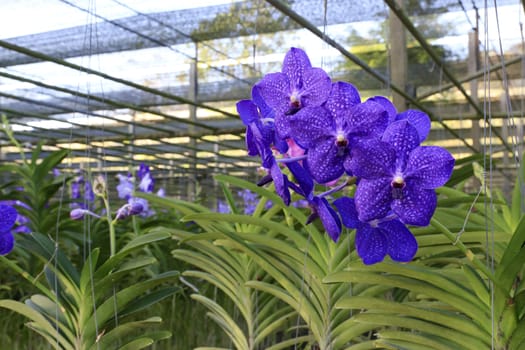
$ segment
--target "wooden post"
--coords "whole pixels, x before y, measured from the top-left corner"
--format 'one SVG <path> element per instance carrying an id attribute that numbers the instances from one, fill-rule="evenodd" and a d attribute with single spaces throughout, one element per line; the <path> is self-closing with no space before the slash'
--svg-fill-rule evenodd
<path id="1" fill-rule="evenodd" d="M 196 139 L 190 134 L 193 134 L 195 130 L 194 126 L 190 124 L 188 127 L 189 135 L 189 144 L 192 149 L 189 150 L 190 157 L 189 158 L 189 173 L 187 178 L 188 180 L 188 188 L 187 197 L 189 201 L 194 201 L 196 196 L 197 180 L 196 176 L 197 164 L 196 156 L 197 156 L 195 149 L 197 144 Z M 194 59 L 190 66 L 189 79 L 189 92 L 188 99 L 196 103 L 198 96 L 198 43 L 194 42 L 195 50 L 195 54 Z M 197 121 L 197 107 L 194 105 L 189 105 L 189 119 L 192 121 Z"/>
<path id="2" fill-rule="evenodd" d="M 390 36 L 389 40 L 390 44 L 390 78 L 392 83 L 397 86 L 404 89 L 406 92 L 407 86 L 407 56 L 406 33 L 405 27 L 392 10 L 390 10 L 389 21 Z M 407 106 L 406 98 L 393 91 L 393 103 L 399 112 L 406 110 Z M 395 0 L 401 6 L 399 7 L 404 8 L 404 0 Z"/>
<path id="3" fill-rule="evenodd" d="M 468 75 L 473 74 L 477 72 L 480 68 L 479 51 L 479 37 L 477 28 L 473 28 L 475 29 L 469 33 L 469 54 L 467 62 L 468 62 Z M 472 140 L 472 144 L 475 149 L 479 151 L 481 150 L 481 134 L 480 119 L 472 119 L 472 129 L 471 134 Z M 474 79 L 470 81 L 470 95 L 473 101 L 478 102 L 478 79 Z M 470 107 L 470 111 L 475 113 L 474 109 Z"/>

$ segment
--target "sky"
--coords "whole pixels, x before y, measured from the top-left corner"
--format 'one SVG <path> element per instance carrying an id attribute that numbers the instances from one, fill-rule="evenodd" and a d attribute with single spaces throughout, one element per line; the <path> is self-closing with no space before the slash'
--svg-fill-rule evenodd
<path id="1" fill-rule="evenodd" d="M 60 29 L 93 23 L 98 20 L 81 11 L 59 0 L 1 0 L 0 9 L 0 39 L 3 39 Z M 110 19 L 116 19 L 135 15 L 135 13 L 117 2 L 121 2 L 140 12 L 149 13 L 177 10 L 223 4 L 232 2 L 232 0 L 120 0 L 113 1 L 109 0 L 103 1 L 99 0 L 65 0 L 72 3 L 85 8 L 91 8 L 94 12 L 99 13 Z"/>

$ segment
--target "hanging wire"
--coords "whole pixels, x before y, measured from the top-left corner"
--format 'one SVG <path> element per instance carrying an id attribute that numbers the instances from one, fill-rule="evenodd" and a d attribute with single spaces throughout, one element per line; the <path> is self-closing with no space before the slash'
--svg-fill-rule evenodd
<path id="1" fill-rule="evenodd" d="M 484 164 L 485 173 L 484 171 L 483 183 L 485 196 L 484 205 L 485 213 L 492 213 L 494 209 L 490 192 L 492 188 L 492 158 L 493 154 L 492 133 L 492 128 L 490 123 L 491 117 L 491 81 L 490 74 L 487 70 L 484 79 L 484 91 L 483 114 L 485 125 L 483 132 L 483 138 L 484 142 L 483 146 Z M 491 271 L 494 271 L 494 231 L 492 214 L 489 215 L 485 214 L 486 248 L 486 256 L 487 264 Z M 489 53 L 487 49 L 489 46 L 489 32 L 488 28 L 489 18 L 488 1 L 484 0 L 484 39 L 485 43 L 484 56 L 484 70 L 489 66 Z M 493 283 L 489 280 L 489 284 L 491 303 L 491 347 L 495 350 L 495 336 L 497 331 L 495 321 L 495 313 L 494 306 L 495 296 Z M 491 238 L 489 234 L 492 230 L 492 246 L 490 246 Z M 488 174 L 489 180 L 487 183 L 485 174 Z"/>

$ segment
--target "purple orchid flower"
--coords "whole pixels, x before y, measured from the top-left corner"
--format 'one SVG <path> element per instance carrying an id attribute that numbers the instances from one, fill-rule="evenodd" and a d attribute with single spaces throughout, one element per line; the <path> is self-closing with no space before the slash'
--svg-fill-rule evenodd
<path id="1" fill-rule="evenodd" d="M 343 223 L 346 227 L 356 229 L 355 244 L 356 250 L 363 263 L 368 265 L 377 263 L 383 261 L 387 254 L 395 261 L 400 262 L 407 262 L 411 261 L 417 252 L 418 246 L 416 239 L 413 235 L 402 222 L 391 217 L 386 217 L 382 220 L 375 220 L 371 222 L 364 222 L 360 221 L 355 204 L 354 199 L 347 197 L 342 197 L 334 201 L 334 204 L 340 213 Z"/>
<path id="2" fill-rule="evenodd" d="M 117 174 L 117 177 L 119 181 L 119 183 L 116 188 L 117 190 L 118 198 L 123 199 L 128 199 L 132 196 L 134 189 L 134 185 L 132 176 L 129 174 L 126 176 L 121 174 Z"/>
<path id="3" fill-rule="evenodd" d="M 346 83 L 340 82 L 333 85 L 332 92 L 325 106 L 320 107 L 304 108 L 288 120 L 286 125 L 289 129 L 289 134 L 299 145 L 307 150 L 307 168 L 318 183 L 326 183 L 338 179 L 346 171 L 350 173 L 350 156 L 353 145 L 359 140 L 366 138 L 378 138 L 387 127 L 388 115 L 382 105 L 372 101 L 360 102 L 359 94 L 353 85 Z"/>
<path id="4" fill-rule="evenodd" d="M 31 231 L 28 225 L 31 222 L 27 216 L 23 215 L 17 210 L 16 227 L 11 231 L 14 233 L 30 233 Z M 0 205 L 19 207 L 23 208 L 23 210 L 30 211 L 32 210 L 30 206 L 23 202 L 19 200 L 0 200 Z"/>
<path id="5" fill-rule="evenodd" d="M 149 172 L 146 172 L 140 181 L 139 185 L 138 186 L 139 190 L 146 193 L 152 193 L 154 189 L 154 180 Z"/>
<path id="6" fill-rule="evenodd" d="M 231 211 L 231 210 L 228 204 L 225 202 L 221 200 L 218 200 L 217 203 L 217 212 L 220 213 L 230 213 Z"/>
<path id="7" fill-rule="evenodd" d="M 256 193 L 254 193 L 247 189 L 245 189 L 240 191 L 239 190 L 238 195 L 243 199 L 244 207 L 244 214 L 249 215 L 253 214 L 259 201 L 259 199 Z"/>
<path id="8" fill-rule="evenodd" d="M 285 56 L 281 72 L 267 74 L 261 81 L 256 84 L 254 88 L 260 95 L 267 105 L 275 111 L 276 124 L 278 125 L 282 122 L 289 116 L 294 114 L 304 107 L 314 107 L 319 106 L 325 102 L 328 97 L 331 86 L 331 80 L 325 71 L 319 68 L 312 67 L 310 60 L 304 51 L 300 49 L 292 47 Z M 284 139 L 289 136 L 285 133 L 279 133 L 285 129 L 278 128 L 279 137 Z"/>
<path id="9" fill-rule="evenodd" d="M 450 177 L 454 166 L 454 158 L 443 148 L 435 146 L 419 146 L 420 135 L 417 130 L 407 119 L 394 122 L 385 131 L 381 141 L 374 140 L 362 142 L 353 150 L 351 164 L 353 174 L 361 178 L 355 193 L 355 203 L 360 221 L 367 222 L 383 218 L 392 211 L 405 224 L 424 226 L 428 225 L 436 207 L 437 199 L 434 189 L 445 184 Z"/>
<path id="10" fill-rule="evenodd" d="M 11 206 L 7 205 L 0 204 L 0 255 L 5 255 L 12 251 L 14 247 L 14 236 L 12 230 L 16 222 L 18 214 L 17 210 Z"/>
<path id="11" fill-rule="evenodd" d="M 135 198 L 133 197 L 128 200 L 128 202 L 118 209 L 115 217 L 117 220 L 121 220 L 133 215 L 138 215 L 148 211 L 149 209 L 147 200 L 140 198 Z"/>

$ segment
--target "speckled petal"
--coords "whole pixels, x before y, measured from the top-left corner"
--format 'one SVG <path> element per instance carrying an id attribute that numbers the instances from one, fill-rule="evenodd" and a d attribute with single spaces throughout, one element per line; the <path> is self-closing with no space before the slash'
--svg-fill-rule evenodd
<path id="1" fill-rule="evenodd" d="M 275 118 L 275 112 L 266 102 L 263 98 L 260 93 L 258 85 L 254 85 L 252 89 L 252 100 L 255 105 L 259 108 L 260 114 L 263 118 Z"/>
<path id="2" fill-rule="evenodd" d="M 259 118 L 259 115 L 257 107 L 251 100 L 242 100 L 236 103 L 236 108 L 238 113 L 244 125 L 248 126 L 252 123 L 256 122 Z"/>
<path id="3" fill-rule="evenodd" d="M 356 87 L 350 83 L 344 82 L 336 82 L 332 84 L 330 94 L 326 102 L 325 107 L 329 110 L 332 115 L 337 115 L 343 111 L 348 109 L 360 103 L 360 95 Z"/>
<path id="4" fill-rule="evenodd" d="M 358 214 L 359 220 L 363 222 L 367 222 L 372 220 L 384 218 L 390 210 L 390 206 L 392 201 L 390 179 L 386 178 L 371 180 L 362 179 L 358 184 L 355 195 L 355 203 Z"/>
<path id="5" fill-rule="evenodd" d="M 323 107 L 307 107 L 302 109 L 293 116 L 287 116 L 290 130 L 290 136 L 303 148 L 308 149 L 316 146 L 320 139 L 325 139 L 335 133 L 334 128 L 333 119 L 329 112 Z"/>
<path id="6" fill-rule="evenodd" d="M 352 148 L 350 166 L 350 170 L 353 175 L 367 179 L 376 179 L 376 178 L 392 176 L 394 170 L 396 158 L 395 150 L 393 148 L 390 144 L 377 140 L 367 140 L 359 143 Z"/>
<path id="7" fill-rule="evenodd" d="M 326 139 L 322 141 L 319 141 L 317 145 L 309 150 L 307 154 L 307 166 L 313 178 L 319 183 L 326 183 L 339 178 L 344 172 L 343 164 L 344 156 L 340 156 L 338 153 L 338 149 L 332 139 Z"/>
<path id="8" fill-rule="evenodd" d="M 392 123 L 388 126 L 383 135 L 382 140 L 389 143 L 393 146 L 396 151 L 398 158 L 402 160 L 403 164 L 407 157 L 410 152 L 415 148 L 419 146 L 419 136 L 417 131 L 414 126 L 412 126 L 408 120 L 401 120 Z"/>
<path id="9" fill-rule="evenodd" d="M 325 102 L 330 94 L 331 87 L 332 83 L 329 77 L 325 71 L 319 68 L 312 68 L 305 70 L 303 78 L 302 90 L 300 93 L 302 106 L 307 107 L 312 107 L 319 106 Z"/>
<path id="10" fill-rule="evenodd" d="M 340 220 L 335 211 L 328 202 L 325 198 L 314 197 L 313 202 L 320 219 L 327 233 L 334 242 L 338 241 L 342 229 Z"/>
<path id="11" fill-rule="evenodd" d="M 396 116 L 396 120 L 403 120 L 405 119 L 409 121 L 411 125 L 415 127 L 418 133 L 420 142 L 424 141 L 428 134 L 431 128 L 431 122 L 429 116 L 425 113 L 421 111 L 415 110 L 408 110 L 401 113 Z"/>
<path id="12" fill-rule="evenodd" d="M 8 232 L 14 225 L 16 221 L 18 214 L 18 213 L 14 207 L 6 205 L 0 205 L 0 233 Z"/>
<path id="13" fill-rule="evenodd" d="M 353 198 L 348 197 L 344 196 L 337 199 L 333 202 L 339 213 L 341 217 L 343 225 L 349 228 L 357 228 L 360 223 L 358 217 L 357 211 L 355 207 L 355 203 Z"/>
<path id="14" fill-rule="evenodd" d="M 12 251 L 14 247 L 14 237 L 12 233 L 10 232 L 3 232 L 1 233 L 0 234 L 0 255 L 5 255 Z"/>
<path id="15" fill-rule="evenodd" d="M 356 232 L 355 244 L 357 252 L 364 264 L 369 265 L 383 261 L 386 254 L 387 253 L 388 243 L 386 238 L 381 230 L 372 227 L 368 225 L 361 225 Z"/>
<path id="16" fill-rule="evenodd" d="M 406 187 L 403 192 L 403 198 L 394 200 L 392 204 L 392 209 L 405 224 L 420 226 L 426 226 L 428 225 L 437 205 L 437 197 L 434 190 L 423 189 L 418 187 L 407 181 Z"/>
<path id="17" fill-rule="evenodd" d="M 383 106 L 383 107 L 386 111 L 388 115 L 388 124 L 389 124 L 396 120 L 397 112 L 396 108 L 395 107 L 391 101 L 387 98 L 383 96 L 374 96 L 368 99 L 369 100 L 378 103 Z"/>
<path id="18" fill-rule="evenodd" d="M 452 155 L 446 150 L 437 146 L 421 146 L 413 150 L 409 156 L 405 173 L 405 177 L 416 180 L 419 187 L 429 189 L 433 189 L 444 185 L 449 179 L 453 170 L 455 161 Z"/>
<path id="19" fill-rule="evenodd" d="M 410 262 L 416 253 L 418 248 L 418 243 L 413 235 L 404 224 L 397 220 L 393 220 L 378 224 L 380 228 L 384 231 L 388 242 L 388 248 L 387 253 L 394 261 L 401 262 Z"/>
<path id="20" fill-rule="evenodd" d="M 272 108 L 276 111 L 276 117 L 279 115 L 284 114 L 290 109 L 290 93 L 291 95 L 290 83 L 286 75 L 279 73 L 271 73 L 264 76 L 262 80 L 258 82 L 255 86 L 258 93 L 268 106 Z"/>
<path id="21" fill-rule="evenodd" d="M 286 75 L 291 83 L 290 86 L 291 88 L 295 87 L 299 87 L 303 81 L 304 71 L 312 67 L 309 59 L 307 55 L 303 50 L 298 48 L 292 47 L 286 54 L 283 63 L 282 69 L 282 73 Z"/>
<path id="22" fill-rule="evenodd" d="M 336 119 L 336 125 L 342 125 L 347 133 L 353 133 L 351 134 L 367 137 L 372 137 L 379 138 L 387 126 L 388 120 L 388 115 L 383 106 L 373 101 L 367 101 L 356 105 L 350 109 L 348 115 L 343 115 L 344 120 Z"/>

